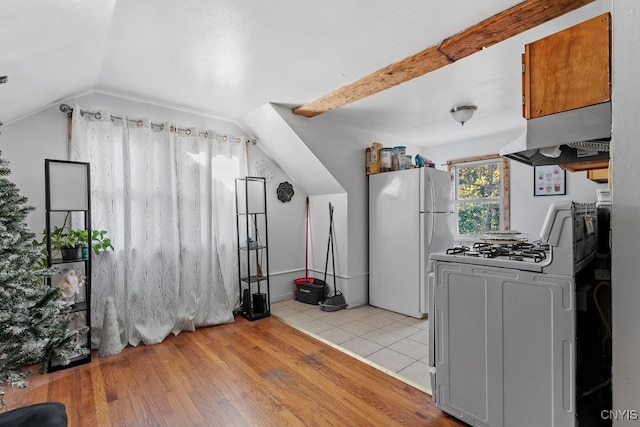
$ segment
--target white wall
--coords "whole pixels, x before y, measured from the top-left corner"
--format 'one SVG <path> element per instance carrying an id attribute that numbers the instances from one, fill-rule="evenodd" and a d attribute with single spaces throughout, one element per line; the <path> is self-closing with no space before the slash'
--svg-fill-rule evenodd
<path id="1" fill-rule="evenodd" d="M 290 176 L 309 194 L 332 194 L 344 192 L 343 188 L 305 143 L 285 121 L 272 104 L 267 103 L 246 115 L 242 119 L 242 123 L 253 135 L 257 135 L 263 143 L 259 145 L 268 156 L 276 160 L 284 171 Z"/>
<path id="2" fill-rule="evenodd" d="M 346 191 L 347 197 L 346 219 L 348 227 L 345 231 L 348 241 L 346 254 L 342 253 L 340 262 L 346 298 L 350 308 L 368 303 L 368 183 L 365 171 L 364 158 L 365 148 L 376 141 L 376 136 L 367 131 L 332 122 L 321 116 L 310 119 L 294 115 L 289 108 L 275 105 L 274 108 L 329 171 Z M 314 241 L 313 253 L 326 253 L 326 249 Z M 337 213 L 344 212 L 341 208 Z"/>
<path id="3" fill-rule="evenodd" d="M 39 236 L 45 225 L 44 208 L 45 204 L 44 185 L 44 159 L 68 159 L 67 118 L 56 105 L 38 113 L 3 127 L 0 142 L 2 157 L 10 161 L 11 174 L 9 178 L 18 186 L 22 195 L 27 197 L 36 210 L 27 217 L 27 225 Z M 306 194 L 273 162 L 273 177 L 267 184 L 267 199 L 269 226 L 271 295 L 274 301 L 291 298 L 293 294 L 293 278 L 300 276 L 304 266 L 304 209 Z M 103 111 L 116 115 L 126 114 L 131 117 L 146 117 L 155 122 L 171 122 L 180 127 L 193 127 L 240 136 L 246 133 L 234 123 L 228 121 L 111 96 L 95 93 L 63 101 L 73 107 L 76 103 L 88 111 Z M 292 182 L 296 194 L 290 203 L 282 203 L 276 197 L 276 187 L 283 181 Z M 248 172 L 252 175 L 255 162 L 266 157 L 258 142 L 257 146 L 249 145 Z"/>
<path id="4" fill-rule="evenodd" d="M 333 278 L 334 272 L 336 277 L 336 288 L 345 294 L 345 298 L 349 301 L 348 294 L 351 289 L 348 285 L 348 267 L 349 263 L 348 248 L 349 243 L 348 234 L 349 229 L 348 218 L 348 196 L 345 192 L 337 194 L 310 196 L 310 268 L 313 272 L 310 276 L 325 280 L 332 290 L 334 285 Z M 331 254 L 329 235 L 329 202 L 333 207 L 333 258 Z M 326 268 L 326 280 L 325 278 L 325 266 Z M 335 262 L 335 272 L 333 267 Z"/>
<path id="5" fill-rule="evenodd" d="M 511 228 L 527 235 L 530 240 L 537 240 L 550 203 L 562 200 L 591 201 L 596 201 L 596 189 L 608 189 L 607 184 L 599 184 L 587 179 L 586 172 L 566 172 L 566 195 L 560 196 L 533 196 L 534 179 L 532 167 L 516 161 L 510 160 L 510 214 Z M 446 166 L 442 166 L 449 160 L 489 154 L 496 154 L 511 141 L 509 135 L 497 135 L 492 138 L 462 142 L 456 144 L 434 147 L 425 151 L 426 155 L 434 160 L 439 168 L 446 170 Z M 473 126 L 472 119 L 464 126 Z"/>
<path id="6" fill-rule="evenodd" d="M 3 157 L 10 162 L 11 175 L 7 177 L 16 184 L 22 196 L 28 197 L 28 204 L 37 208 L 27 216 L 27 224 L 39 239 L 45 226 L 44 159 L 68 159 L 67 130 L 67 118 L 56 108 L 50 108 L 2 128 L 0 138 L 0 148 Z"/>
<path id="7" fill-rule="evenodd" d="M 640 326 L 640 280 L 638 276 L 638 243 L 640 239 L 640 188 L 640 169 L 637 164 L 640 159 L 640 146 L 637 139 L 640 134 L 640 120 L 638 120 L 640 85 L 637 71 L 640 66 L 640 11 L 637 0 L 615 0 L 612 14 L 613 121 L 612 140 L 613 149 L 612 160 L 613 185 L 612 192 L 612 285 L 613 299 L 612 303 L 613 321 L 613 409 L 640 411 Z M 614 426 L 637 426 L 640 421 L 615 421 Z"/>
<path id="8" fill-rule="evenodd" d="M 266 185 L 269 247 L 269 275 L 271 292 L 271 302 L 273 303 L 294 298 L 295 287 L 293 279 L 304 276 L 305 226 L 306 194 L 304 189 L 282 171 L 278 164 L 268 157 L 260 147 L 265 143 L 260 140 L 256 146 L 250 146 L 248 175 L 256 175 L 254 168 L 257 162 L 268 161 L 272 168 L 273 174 L 272 178 L 268 180 Z M 277 189 L 280 184 L 286 181 L 293 185 L 294 195 L 290 202 L 283 203 L 277 197 Z"/>
<path id="9" fill-rule="evenodd" d="M 335 215 L 338 222 L 336 229 L 336 239 L 341 244 L 336 252 L 338 283 L 340 290 L 344 292 L 351 307 L 368 302 L 368 183 L 364 170 L 364 149 L 376 140 L 387 146 L 400 145 L 400 142 L 383 139 L 364 130 L 351 127 L 329 121 L 321 116 L 310 119 L 293 115 L 288 107 L 274 105 L 269 110 L 277 113 L 294 132 L 296 139 L 303 142 L 344 189 L 346 193 L 326 194 L 311 194 L 311 216 L 310 269 L 316 273 L 323 273 L 326 253 L 327 224 L 321 219 L 327 216 L 327 204 L 330 199 L 337 206 Z M 607 184 L 598 184 L 586 179 L 586 172 L 567 173 L 567 194 L 563 196 L 533 197 L 533 167 L 512 161 L 510 166 L 511 186 L 511 228 L 528 235 L 531 240 L 537 240 L 549 205 L 554 201 L 566 200 L 596 201 L 596 188 L 607 188 Z M 516 135 L 505 134 L 483 139 L 419 150 L 407 143 L 407 152 L 414 155 L 419 153 L 437 163 L 439 169 L 446 169 L 445 164 L 447 160 L 499 152 L 501 148 L 511 142 Z M 273 149 L 271 137 L 267 136 L 260 142 L 269 150 Z M 274 157 L 297 161 L 287 157 L 287 150 L 280 154 L 276 148 Z M 283 282 L 281 299 L 285 299 L 288 294 L 287 284 Z M 318 228 L 319 220 L 325 223 Z M 289 284 L 292 293 L 295 287 Z M 259 132 L 259 126 L 252 130 Z M 346 194 L 345 200 L 339 194 Z"/>
<path id="10" fill-rule="evenodd" d="M 534 178 L 533 167 L 511 160 L 510 165 L 510 175 L 511 228 L 529 234 L 531 239 L 535 240 L 539 238 L 543 222 L 550 204 L 562 200 L 589 201 L 596 201 L 596 189 L 608 189 L 607 184 L 600 184 L 587 179 L 586 172 L 566 172 L 566 196 L 533 196 Z"/>

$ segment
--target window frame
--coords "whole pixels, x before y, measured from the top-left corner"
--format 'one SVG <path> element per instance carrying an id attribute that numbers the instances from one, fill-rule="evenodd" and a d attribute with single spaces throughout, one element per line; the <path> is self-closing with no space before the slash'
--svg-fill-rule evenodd
<path id="1" fill-rule="evenodd" d="M 485 164 L 496 163 L 500 165 L 501 173 L 500 212 L 500 217 L 501 229 L 510 230 L 510 196 L 509 183 L 510 179 L 509 170 L 509 159 L 502 157 L 498 154 L 490 154 L 492 155 L 479 156 L 456 159 L 447 161 L 448 171 L 454 174 L 454 195 L 455 239 L 469 239 L 477 238 L 479 235 L 470 235 L 458 234 L 458 207 L 460 203 L 477 202 L 486 199 L 460 199 L 458 195 L 458 189 L 459 181 L 458 168 L 463 167 L 471 167 Z"/>

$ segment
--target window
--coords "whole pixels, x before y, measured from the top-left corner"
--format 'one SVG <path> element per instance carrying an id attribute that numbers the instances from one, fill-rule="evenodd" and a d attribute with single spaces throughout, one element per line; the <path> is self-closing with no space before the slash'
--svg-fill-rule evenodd
<path id="1" fill-rule="evenodd" d="M 454 172 L 455 180 L 456 235 L 461 236 L 474 236 L 483 234 L 489 231 L 495 231 L 509 228 L 509 213 L 508 202 L 509 198 L 508 181 L 508 160 L 495 156 L 490 157 L 463 159 L 448 162 L 450 171 Z"/>

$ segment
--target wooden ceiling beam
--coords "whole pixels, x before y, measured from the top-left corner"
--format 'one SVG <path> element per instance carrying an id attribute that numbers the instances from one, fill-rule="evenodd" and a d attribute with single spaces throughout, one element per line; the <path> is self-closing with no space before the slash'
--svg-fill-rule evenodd
<path id="1" fill-rule="evenodd" d="M 507 39 L 590 3 L 596 0 L 528 0 L 489 18 L 461 32 L 446 39 L 438 45 L 433 46 L 388 66 L 312 101 L 292 109 L 294 114 L 310 118 L 341 107 L 433 71 Z"/>

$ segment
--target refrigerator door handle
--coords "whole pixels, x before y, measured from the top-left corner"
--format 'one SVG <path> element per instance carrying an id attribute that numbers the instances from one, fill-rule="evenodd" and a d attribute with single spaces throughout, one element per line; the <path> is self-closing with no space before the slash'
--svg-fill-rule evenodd
<path id="1" fill-rule="evenodd" d="M 433 238 L 435 234 L 435 229 L 434 231 L 435 225 L 435 218 L 436 218 L 434 214 L 430 214 L 430 224 L 427 231 L 428 235 L 428 243 L 429 253 L 431 253 L 431 249 L 433 246 Z"/>
<path id="2" fill-rule="evenodd" d="M 436 233 L 435 230 L 436 216 L 434 213 L 426 212 L 421 212 L 421 229 L 419 230 L 420 234 L 420 244 L 421 252 L 425 254 L 426 258 L 424 261 L 426 265 L 428 261 L 428 257 L 431 253 L 433 249 L 433 243 L 434 237 Z"/>
<path id="3" fill-rule="evenodd" d="M 430 206 L 423 206 L 423 212 L 428 213 L 430 218 L 428 223 L 424 222 L 426 238 L 422 246 L 427 254 L 430 253 L 433 242 L 435 222 L 435 217 L 433 214 L 435 211 L 435 192 L 434 181 L 429 174 L 425 173 L 425 193 L 428 194 L 424 201 L 429 203 Z M 422 204 L 426 205 L 426 203 Z"/>
<path id="4" fill-rule="evenodd" d="M 428 197 L 425 198 L 429 201 L 429 206 L 423 206 L 424 211 L 429 212 L 435 212 L 435 190 L 434 181 L 429 174 L 425 173 L 426 189 L 424 190 L 428 190 Z"/>
<path id="5" fill-rule="evenodd" d="M 435 196 L 436 194 L 434 180 L 430 178 L 429 178 L 430 198 L 431 205 L 430 210 L 431 212 L 435 212 Z"/>

